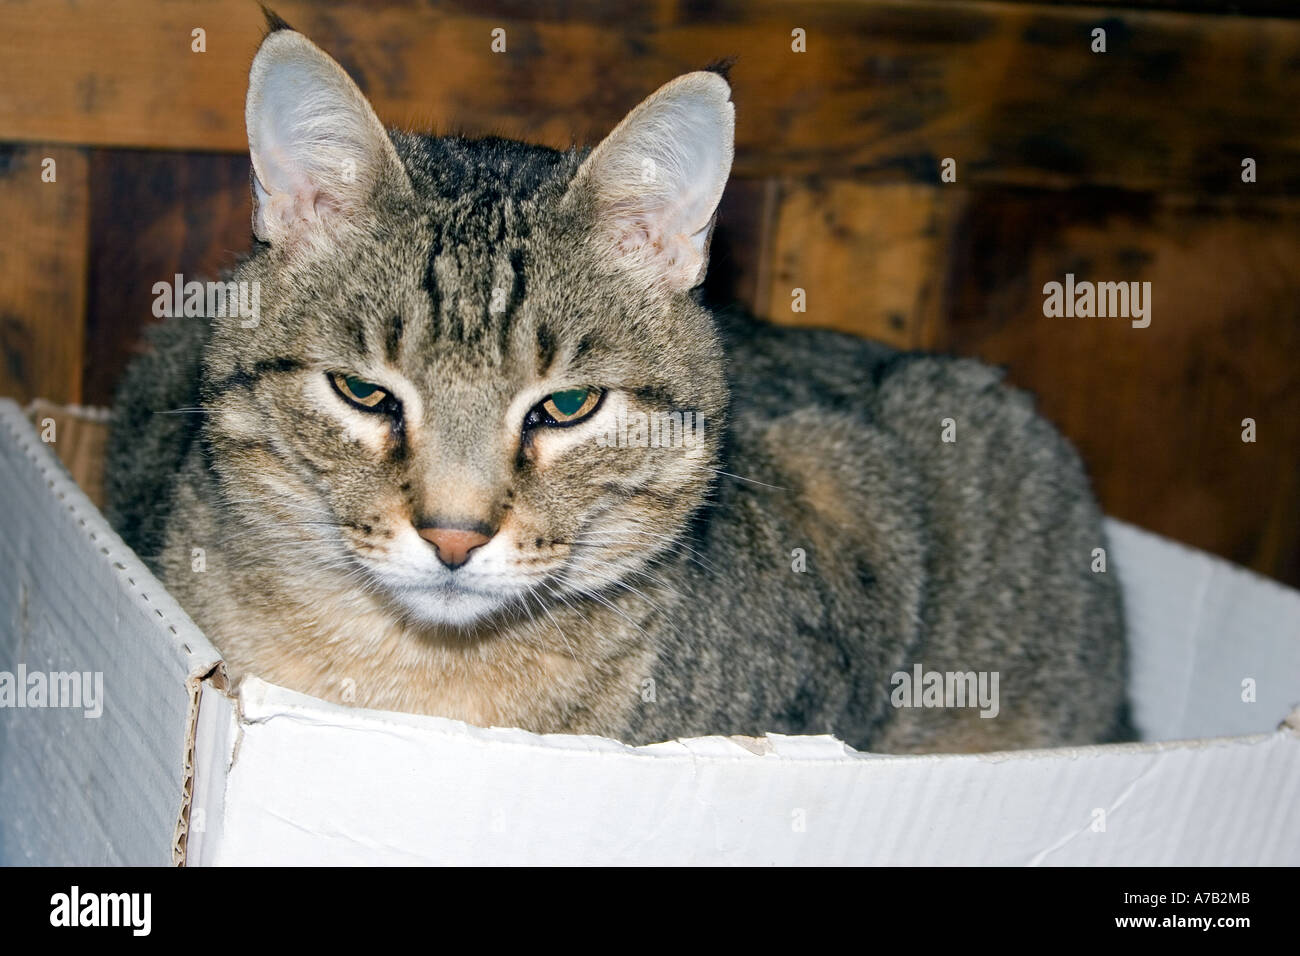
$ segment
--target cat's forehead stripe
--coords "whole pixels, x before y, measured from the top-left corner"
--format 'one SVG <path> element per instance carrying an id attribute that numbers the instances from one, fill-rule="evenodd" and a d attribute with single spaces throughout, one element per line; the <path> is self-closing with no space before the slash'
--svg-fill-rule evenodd
<path id="1" fill-rule="evenodd" d="M 390 319 L 387 325 L 385 337 L 385 357 L 390 364 L 396 364 L 399 356 L 404 325 L 401 313 L 396 313 Z"/>
<path id="2" fill-rule="evenodd" d="M 537 342 L 537 362 L 539 375 L 545 375 L 550 369 L 555 360 L 556 350 L 556 342 L 548 324 L 542 323 L 537 326 L 536 334 Z"/>
<path id="3" fill-rule="evenodd" d="M 477 346 L 494 335 L 497 341 L 500 360 L 504 361 L 508 350 L 508 343 L 528 290 L 528 253 L 519 235 L 509 233 L 497 244 L 480 235 L 468 235 L 458 246 L 449 248 L 448 240 L 440 234 L 432 240 L 424 275 L 424 289 L 429 298 L 431 339 Z"/>
<path id="4" fill-rule="evenodd" d="M 351 325 L 358 354 L 362 356 L 367 356 L 371 353 L 366 330 L 366 321 L 364 317 L 360 315 L 356 315 L 352 319 Z"/>
<path id="5" fill-rule="evenodd" d="M 497 357 L 504 363 L 529 286 L 529 246 L 550 202 L 558 197 L 576 169 L 580 154 L 492 139 L 469 141 L 454 137 L 432 140 L 398 136 L 394 139 L 428 218 L 429 246 L 423 282 L 430 304 L 430 339 L 476 346 L 495 340 Z"/>
<path id="6" fill-rule="evenodd" d="M 524 247 L 520 245 L 511 250 L 509 259 L 510 279 L 510 289 L 502 311 L 496 318 L 498 325 L 498 347 L 500 358 L 504 362 L 508 353 L 508 344 L 512 327 L 526 294 L 527 285 L 526 274 L 527 254 Z"/>

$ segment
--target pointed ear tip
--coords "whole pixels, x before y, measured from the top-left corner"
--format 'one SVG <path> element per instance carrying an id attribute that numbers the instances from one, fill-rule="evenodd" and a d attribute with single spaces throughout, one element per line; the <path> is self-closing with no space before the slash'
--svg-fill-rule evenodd
<path id="1" fill-rule="evenodd" d="M 273 29 L 264 36 L 257 51 L 257 57 L 283 50 L 290 47 L 296 47 L 310 44 L 306 37 L 289 27 Z"/>
<path id="2" fill-rule="evenodd" d="M 728 80 L 718 73 L 706 70 L 695 74 L 701 78 L 702 87 L 721 112 L 721 122 L 728 128 L 734 130 L 735 116 L 735 105 L 731 97 L 732 88 Z"/>
<path id="3" fill-rule="evenodd" d="M 725 101 L 730 101 L 732 90 L 731 84 L 725 75 L 711 69 L 706 69 L 685 74 L 678 78 L 678 82 L 682 82 L 702 91 L 707 91 L 710 95 L 719 96 Z"/>
<path id="4" fill-rule="evenodd" d="M 306 37 L 289 27 L 270 31 L 263 39 L 250 65 L 244 112 L 245 122 L 251 145 L 255 142 L 256 116 L 265 110 L 269 93 L 276 84 L 276 78 L 284 75 L 286 70 L 292 70 L 294 65 L 311 61 L 302 54 L 315 50 L 315 46 Z"/>
<path id="5" fill-rule="evenodd" d="M 250 65 L 248 95 L 250 101 L 270 82 L 273 75 L 280 75 L 284 70 L 305 67 L 318 67 L 324 62 L 333 62 L 329 56 L 306 37 L 290 28 L 271 31 L 265 36 Z"/>
<path id="6" fill-rule="evenodd" d="M 729 127 L 734 126 L 735 106 L 731 99 L 731 87 L 727 80 L 715 72 L 703 70 L 680 75 L 666 84 L 650 100 L 657 100 L 664 96 L 680 101 L 684 99 L 692 100 L 710 111 L 716 111 L 719 122 Z"/>

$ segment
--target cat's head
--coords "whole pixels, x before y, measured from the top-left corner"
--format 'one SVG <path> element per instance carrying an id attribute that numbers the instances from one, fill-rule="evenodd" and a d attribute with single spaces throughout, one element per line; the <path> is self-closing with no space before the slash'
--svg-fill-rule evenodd
<path id="1" fill-rule="evenodd" d="M 205 449 L 237 541 L 254 542 L 245 553 L 284 574 L 379 594 L 414 620 L 465 627 L 506 611 L 601 594 L 673 548 L 714 479 L 727 399 L 720 345 L 710 316 L 691 291 L 703 280 L 710 232 L 733 155 L 733 110 L 728 83 L 712 71 L 681 75 L 643 102 L 589 155 L 509 142 L 387 133 L 358 87 L 330 57 L 295 31 L 269 33 L 252 66 L 246 111 L 254 178 L 254 231 L 260 246 L 234 276 L 256 294 L 257 313 L 217 319 L 204 363 Z"/>

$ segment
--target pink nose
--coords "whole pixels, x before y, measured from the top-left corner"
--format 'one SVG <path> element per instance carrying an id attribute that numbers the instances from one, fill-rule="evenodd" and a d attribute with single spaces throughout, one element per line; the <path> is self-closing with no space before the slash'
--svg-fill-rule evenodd
<path id="1" fill-rule="evenodd" d="M 433 544 L 439 559 L 444 565 L 453 570 L 465 564 L 473 550 L 485 544 L 490 540 L 489 536 L 475 531 L 459 529 L 429 528 L 422 528 L 417 530 L 421 537 Z"/>

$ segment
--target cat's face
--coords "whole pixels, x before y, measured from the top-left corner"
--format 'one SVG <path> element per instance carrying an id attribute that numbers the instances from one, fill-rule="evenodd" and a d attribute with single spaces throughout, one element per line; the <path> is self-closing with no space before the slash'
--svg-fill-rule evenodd
<path id="1" fill-rule="evenodd" d="M 258 321 L 218 320 L 205 364 L 206 446 L 224 497 L 265 559 L 306 580 L 379 593 L 398 610 L 419 621 L 464 626 L 504 613 L 540 614 L 553 601 L 574 601 L 619 587 L 673 545 L 713 482 L 726 402 L 720 350 L 710 317 L 688 294 L 703 274 L 707 236 L 731 158 L 731 110 L 724 80 L 711 74 L 689 74 L 646 101 L 589 157 L 498 141 L 470 142 L 385 134 L 367 104 L 339 67 L 297 34 L 283 30 L 268 37 L 253 66 L 248 113 L 255 178 L 255 233 L 267 243 L 235 277 L 260 284 Z"/>

